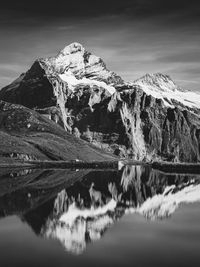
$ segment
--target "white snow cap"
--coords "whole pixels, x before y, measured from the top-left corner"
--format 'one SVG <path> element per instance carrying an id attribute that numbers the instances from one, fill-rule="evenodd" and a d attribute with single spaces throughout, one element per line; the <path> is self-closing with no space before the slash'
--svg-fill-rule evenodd
<path id="1" fill-rule="evenodd" d="M 174 100 L 184 105 L 185 106 L 192 108 L 196 108 L 200 109 L 200 93 L 184 90 L 183 90 L 178 86 L 174 83 L 170 76 L 159 73 L 155 73 L 157 74 L 147 74 L 134 82 L 133 83 L 132 85 L 140 86 L 143 91 L 148 95 L 152 95 L 154 97 L 158 99 L 162 99 L 165 105 L 173 108 L 174 104 L 172 100 Z"/>
<path id="2" fill-rule="evenodd" d="M 77 42 L 74 42 L 64 47 L 56 56 L 41 59 L 40 63 L 42 68 L 44 68 L 48 76 L 49 72 L 52 76 L 54 74 L 59 75 L 62 81 L 68 83 L 69 87 L 73 92 L 73 87 L 83 83 L 89 85 L 94 84 L 97 86 L 104 87 L 106 91 L 112 94 L 116 91 L 114 87 L 117 83 L 122 83 L 123 81 L 120 76 L 111 71 L 107 69 L 105 64 L 101 58 L 88 52 L 83 46 L 83 45 Z"/>
<path id="3" fill-rule="evenodd" d="M 162 91 L 171 91 L 180 90 L 180 89 L 173 81 L 170 77 L 171 76 L 160 73 L 156 73 L 152 74 L 147 74 L 140 78 L 135 81 L 135 83 L 140 84 L 148 84 L 149 86 L 153 86 L 153 87 L 158 89 Z"/>
<path id="4" fill-rule="evenodd" d="M 111 95 L 116 92 L 115 88 L 112 84 L 108 82 L 109 80 L 114 74 L 108 70 L 107 70 L 105 65 L 101 58 L 94 55 L 86 51 L 82 44 L 78 43 L 79 42 L 74 42 L 67 46 L 58 53 L 56 57 L 48 58 L 44 60 L 46 69 L 55 71 L 59 76 L 62 81 L 67 83 L 71 91 L 74 91 L 75 87 L 79 85 L 85 85 L 92 86 L 94 85 L 103 88 Z"/>
<path id="5" fill-rule="evenodd" d="M 67 55 L 75 53 L 80 52 L 84 53 L 85 51 L 85 49 L 82 44 L 78 43 L 79 42 L 73 42 L 75 43 L 71 43 L 71 44 L 66 46 L 65 48 L 61 50 L 59 54 Z"/>

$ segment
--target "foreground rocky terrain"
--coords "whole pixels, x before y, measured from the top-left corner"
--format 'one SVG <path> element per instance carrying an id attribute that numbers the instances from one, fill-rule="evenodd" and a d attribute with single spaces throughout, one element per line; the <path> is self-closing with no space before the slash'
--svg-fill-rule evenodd
<path id="1" fill-rule="evenodd" d="M 0 101 L 0 161 L 4 162 L 10 160 L 11 165 L 13 160 L 76 160 L 74 159 L 83 160 L 111 160 L 114 158 L 110 155 L 105 153 L 86 142 L 77 138 L 66 132 L 63 128 L 47 118 L 32 110 L 24 107 L 20 105 L 7 103 L 3 101 Z"/>
<path id="2" fill-rule="evenodd" d="M 29 70 L 12 83 L 0 90 L 0 99 L 9 102 L 22 105 L 32 109 L 34 114 L 41 113 L 46 124 L 48 119 L 52 119 L 55 123 L 48 122 L 52 130 L 57 132 L 56 123 L 65 129 L 67 135 L 74 140 L 70 134 L 82 139 L 105 151 L 110 152 L 118 156 L 150 161 L 163 159 L 168 161 L 195 162 L 200 161 L 200 95 L 196 93 L 182 90 L 173 82 L 169 76 L 161 74 L 148 74 L 132 83 L 127 83 L 115 73 L 108 70 L 102 59 L 87 52 L 81 44 L 73 43 L 62 50 L 54 57 L 36 60 Z M 54 159 L 66 158 L 67 154 L 59 147 Z M 49 140 L 49 137 L 40 131 L 40 136 L 37 136 L 37 145 L 42 140 Z M 72 142 L 73 146 L 72 150 L 77 151 L 77 157 L 82 150 Z"/>

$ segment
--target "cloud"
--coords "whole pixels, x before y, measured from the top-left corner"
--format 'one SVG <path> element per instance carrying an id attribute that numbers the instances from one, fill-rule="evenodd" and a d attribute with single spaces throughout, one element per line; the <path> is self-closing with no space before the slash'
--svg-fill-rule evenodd
<path id="1" fill-rule="evenodd" d="M 158 57 L 157 60 L 160 61 L 172 63 L 176 62 L 183 63 L 200 62 L 200 48 L 189 51 L 180 51 L 182 52 L 177 51 L 175 52 L 173 51 L 169 54 L 162 56 Z"/>

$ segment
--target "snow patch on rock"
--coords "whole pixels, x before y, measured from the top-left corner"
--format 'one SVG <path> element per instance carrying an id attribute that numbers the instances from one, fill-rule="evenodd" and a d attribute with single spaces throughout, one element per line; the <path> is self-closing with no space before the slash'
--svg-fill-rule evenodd
<path id="1" fill-rule="evenodd" d="M 60 77 L 62 81 L 67 82 L 69 87 L 73 92 L 75 88 L 75 87 L 79 85 L 87 85 L 92 86 L 96 85 L 96 86 L 104 88 L 106 90 L 110 93 L 110 95 L 114 94 L 116 91 L 116 90 L 113 86 L 109 85 L 108 86 L 105 82 L 101 81 L 92 80 L 84 77 L 82 79 L 78 79 L 74 76 L 70 70 L 64 73 L 65 74 L 60 74 L 59 77 Z"/>

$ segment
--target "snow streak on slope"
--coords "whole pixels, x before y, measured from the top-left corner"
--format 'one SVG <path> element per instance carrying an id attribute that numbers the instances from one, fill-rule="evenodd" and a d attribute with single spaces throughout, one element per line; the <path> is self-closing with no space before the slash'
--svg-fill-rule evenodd
<path id="1" fill-rule="evenodd" d="M 67 82 L 68 85 L 71 90 L 74 91 L 75 87 L 78 85 L 88 85 L 92 86 L 97 85 L 95 86 L 101 87 L 108 91 L 110 94 L 111 95 L 116 92 L 116 90 L 113 86 L 109 85 L 108 86 L 105 82 L 101 81 L 92 80 L 87 78 L 78 79 L 74 76 L 70 70 L 69 70 L 63 74 L 60 74 L 59 77 L 60 77 L 62 81 Z"/>
<path id="2" fill-rule="evenodd" d="M 132 110 L 128 107 L 127 103 L 123 103 L 121 108 L 120 111 L 121 118 L 126 130 L 127 136 L 128 136 L 130 140 L 134 155 L 134 159 L 139 160 L 143 160 L 147 153 L 144 138 L 141 127 L 141 122 L 140 115 L 141 114 L 137 113 L 134 114 Z"/>
<path id="3" fill-rule="evenodd" d="M 174 100 L 188 107 L 192 108 L 196 108 L 200 109 L 200 94 L 190 91 L 184 91 L 179 88 L 171 79 L 168 75 L 165 75 L 158 73 L 151 75 L 147 74 L 141 78 L 135 81 L 132 85 L 140 86 L 143 91 L 148 95 L 151 95 L 156 98 L 161 99 L 162 99 L 165 105 L 170 107 L 174 107 L 175 106 L 173 102 L 173 100 Z"/>

